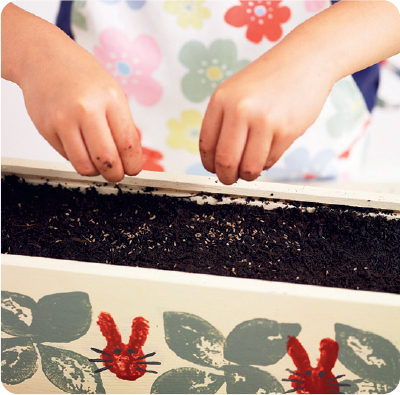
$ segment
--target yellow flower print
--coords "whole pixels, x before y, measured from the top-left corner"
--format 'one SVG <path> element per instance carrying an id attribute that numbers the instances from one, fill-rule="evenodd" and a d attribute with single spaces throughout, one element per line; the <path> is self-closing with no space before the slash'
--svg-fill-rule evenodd
<path id="1" fill-rule="evenodd" d="M 200 112 L 195 110 L 189 110 L 181 112 L 181 120 L 171 119 L 168 121 L 167 126 L 171 133 L 167 139 L 167 143 L 170 147 L 178 149 L 183 148 L 192 153 L 198 153 L 199 149 L 198 144 L 200 131 L 202 120 L 202 116 Z"/>
<path id="2" fill-rule="evenodd" d="M 209 9 L 202 6 L 205 0 L 185 0 L 181 1 L 173 0 L 168 0 L 164 2 L 164 7 L 165 11 L 178 16 L 178 25 L 183 28 L 187 28 L 190 26 L 197 30 L 201 29 L 203 25 L 203 19 L 207 19 L 212 15 Z"/>

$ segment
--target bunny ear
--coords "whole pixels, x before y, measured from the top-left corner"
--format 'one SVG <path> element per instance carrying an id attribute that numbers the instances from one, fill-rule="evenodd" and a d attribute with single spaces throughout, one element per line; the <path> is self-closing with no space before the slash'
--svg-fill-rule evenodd
<path id="1" fill-rule="evenodd" d="M 107 341 L 107 346 L 113 347 L 117 347 L 121 345 L 121 336 L 115 323 L 113 318 L 109 313 L 101 312 L 99 315 L 97 323 L 99 326 L 101 332 Z"/>
<path id="2" fill-rule="evenodd" d="M 129 339 L 129 343 L 128 343 L 131 348 L 136 349 L 142 348 L 146 341 L 148 336 L 149 328 L 148 321 L 142 317 L 137 317 L 133 319 L 132 326 L 132 330 L 131 335 Z"/>
<path id="3" fill-rule="evenodd" d="M 296 337 L 289 336 L 289 339 L 287 343 L 287 351 L 289 355 L 292 359 L 297 369 L 301 371 L 304 371 L 311 368 L 310 360 L 308 355 L 306 351 L 302 345 Z"/>
<path id="4" fill-rule="evenodd" d="M 320 346 L 320 358 L 318 362 L 317 368 L 322 368 L 326 371 L 331 371 L 335 365 L 338 356 L 339 346 L 337 342 L 329 338 L 321 339 Z"/>

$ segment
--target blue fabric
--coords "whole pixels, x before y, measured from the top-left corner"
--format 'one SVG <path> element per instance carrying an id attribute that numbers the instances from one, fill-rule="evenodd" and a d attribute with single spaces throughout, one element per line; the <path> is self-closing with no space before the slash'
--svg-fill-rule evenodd
<path id="1" fill-rule="evenodd" d="M 71 28 L 71 13 L 73 2 L 74 1 L 61 1 L 59 10 L 56 21 L 56 25 L 61 29 L 73 39 L 74 39 L 74 37 Z"/>
<path id="2" fill-rule="evenodd" d="M 380 64 L 376 64 L 365 69 L 359 71 L 353 74 L 353 77 L 360 90 L 364 97 L 367 106 L 369 111 L 371 112 L 376 104 L 377 98 L 377 94 L 379 85 L 380 77 Z"/>
<path id="3" fill-rule="evenodd" d="M 359 71 L 353 74 L 353 77 L 365 100 L 368 109 L 371 113 L 377 101 L 377 94 L 379 85 L 380 77 L 380 67 L 379 63 Z M 331 0 L 331 3 L 334 4 L 341 0 Z"/>
<path id="4" fill-rule="evenodd" d="M 371 112 L 376 104 L 377 94 L 380 78 L 380 67 L 378 63 L 363 70 L 361 70 L 353 74 L 353 77 L 363 96 L 369 111 Z M 63 0 L 60 4 L 60 8 L 57 16 L 56 25 L 62 29 L 67 34 L 74 40 L 74 37 L 71 28 L 71 13 L 73 1 L 67 1 Z M 332 5 L 341 0 L 331 0 Z"/>

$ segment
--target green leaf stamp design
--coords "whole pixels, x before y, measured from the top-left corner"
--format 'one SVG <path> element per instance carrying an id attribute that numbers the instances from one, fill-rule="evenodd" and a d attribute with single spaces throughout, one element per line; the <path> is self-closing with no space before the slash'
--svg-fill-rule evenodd
<path id="1" fill-rule="evenodd" d="M 376 383 L 371 382 L 367 380 L 359 379 L 355 380 L 344 380 L 340 382 L 343 384 L 347 384 L 350 386 L 341 388 L 340 392 L 347 394 L 353 394 L 357 393 L 364 394 L 387 394 L 393 391 L 397 386 L 389 386 L 385 384 L 384 385 Z"/>
<path id="2" fill-rule="evenodd" d="M 400 381 L 400 352 L 390 341 L 378 335 L 349 326 L 337 323 L 335 324 L 336 340 L 339 345 L 339 352 L 338 359 L 344 366 L 364 380 L 390 388 L 395 389 Z"/>
<path id="3" fill-rule="evenodd" d="M 154 394 L 215 394 L 225 382 L 225 376 L 207 372 L 193 368 L 188 368 L 184 367 L 184 368 L 173 369 L 166 372 L 157 378 L 153 384 L 151 391 Z"/>
<path id="4" fill-rule="evenodd" d="M 37 306 L 33 314 L 33 318 L 31 328 L 32 332 L 35 334 L 34 341 L 39 343 L 44 342 L 70 342 L 83 336 L 89 329 L 92 319 L 91 305 L 87 294 L 82 292 L 72 292 L 68 293 L 59 293 L 45 296 L 38 301 Z"/>
<path id="5" fill-rule="evenodd" d="M 277 363 L 287 352 L 286 345 L 288 336 L 296 336 L 301 332 L 300 324 L 283 323 L 261 318 L 245 321 L 235 327 L 226 339 L 221 332 L 208 322 L 196 315 L 180 312 L 164 312 L 164 320 L 165 338 L 168 345 L 175 354 L 188 361 L 207 367 L 205 371 L 186 367 L 167 371 L 156 380 L 152 388 L 152 393 L 216 393 L 226 381 L 227 393 L 283 393 L 284 389 L 280 382 L 268 372 L 249 365 L 261 365 L 265 366 Z M 215 373 L 209 373 L 210 368 L 218 369 Z M 220 373 L 222 369 L 225 373 L 223 377 Z"/>
<path id="6" fill-rule="evenodd" d="M 265 319 L 253 319 L 237 325 L 227 337 L 224 349 L 224 355 L 227 360 L 244 365 L 256 365 L 267 366 L 277 363 L 287 352 L 286 347 L 288 336 L 297 337 L 301 330 L 300 324 L 280 323 L 276 321 Z"/>
<path id="7" fill-rule="evenodd" d="M 93 373 L 97 368 L 94 362 L 89 362 L 87 357 L 69 350 L 64 350 L 46 345 L 39 344 L 38 349 L 40 353 L 42 364 L 42 369 L 47 378 L 57 387 L 66 392 L 77 394 L 100 393 L 105 393 L 100 376 Z"/>
<path id="8" fill-rule="evenodd" d="M 239 366 L 232 365 L 224 367 L 226 377 L 227 389 L 227 394 L 257 394 L 261 393 L 270 394 L 279 394 L 286 393 L 282 385 L 277 379 L 267 372 L 251 366 Z"/>
<path id="9" fill-rule="evenodd" d="M 2 382 L 4 383 L 13 385 L 18 384 L 33 376 L 38 368 L 38 356 L 33 344 L 29 339 L 23 338 L 3 338 L 1 342 L 2 356 L 1 372 Z"/>
<path id="10" fill-rule="evenodd" d="M 87 333 L 92 321 L 92 310 L 88 295 L 82 292 L 58 293 L 44 296 L 37 302 L 28 296 L 12 292 L 2 291 L 2 331 L 12 337 L 2 338 L 2 383 L 13 385 L 21 383 L 35 374 L 41 362 L 42 369 L 49 381 L 65 392 L 76 393 L 105 393 L 100 375 L 94 375 L 97 366 L 86 357 L 69 350 L 65 350 L 41 344 L 47 342 L 68 343 L 81 337 Z"/>
<path id="11" fill-rule="evenodd" d="M 220 369 L 224 364 L 223 350 L 225 338 L 216 328 L 206 321 L 199 317 L 188 313 L 176 312 L 164 312 L 164 318 L 165 338 L 169 348 L 177 354 L 181 358 L 199 365 Z"/>
<path id="12" fill-rule="evenodd" d="M 32 336 L 32 334 L 30 326 L 32 322 L 32 314 L 36 307 L 36 302 L 28 296 L 17 293 L 2 291 L 1 294 L 1 331 L 13 336 Z"/>

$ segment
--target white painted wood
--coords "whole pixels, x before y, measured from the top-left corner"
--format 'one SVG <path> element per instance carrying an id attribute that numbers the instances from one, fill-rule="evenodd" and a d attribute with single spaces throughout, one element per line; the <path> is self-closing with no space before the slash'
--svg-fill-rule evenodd
<path id="1" fill-rule="evenodd" d="M 143 171 L 136 177 L 126 177 L 118 184 L 121 188 L 130 189 L 135 189 L 148 187 L 155 188 L 164 193 L 175 191 L 183 192 L 188 194 L 203 192 L 227 195 L 237 197 L 248 197 L 275 199 L 291 202 L 308 202 L 386 210 L 392 210 L 400 214 L 400 195 L 317 187 L 274 183 L 237 181 L 234 185 L 228 186 L 221 184 L 216 177 L 209 177 Z M 117 184 L 107 183 L 101 176 L 95 177 L 84 177 L 79 175 L 69 163 L 64 163 L 26 160 L 10 158 L 2 158 L 2 174 L 17 174 L 31 182 L 43 182 L 47 179 L 52 179 L 53 183 L 67 184 L 72 187 L 79 186 L 86 186 L 106 184 L 112 188 Z"/>

